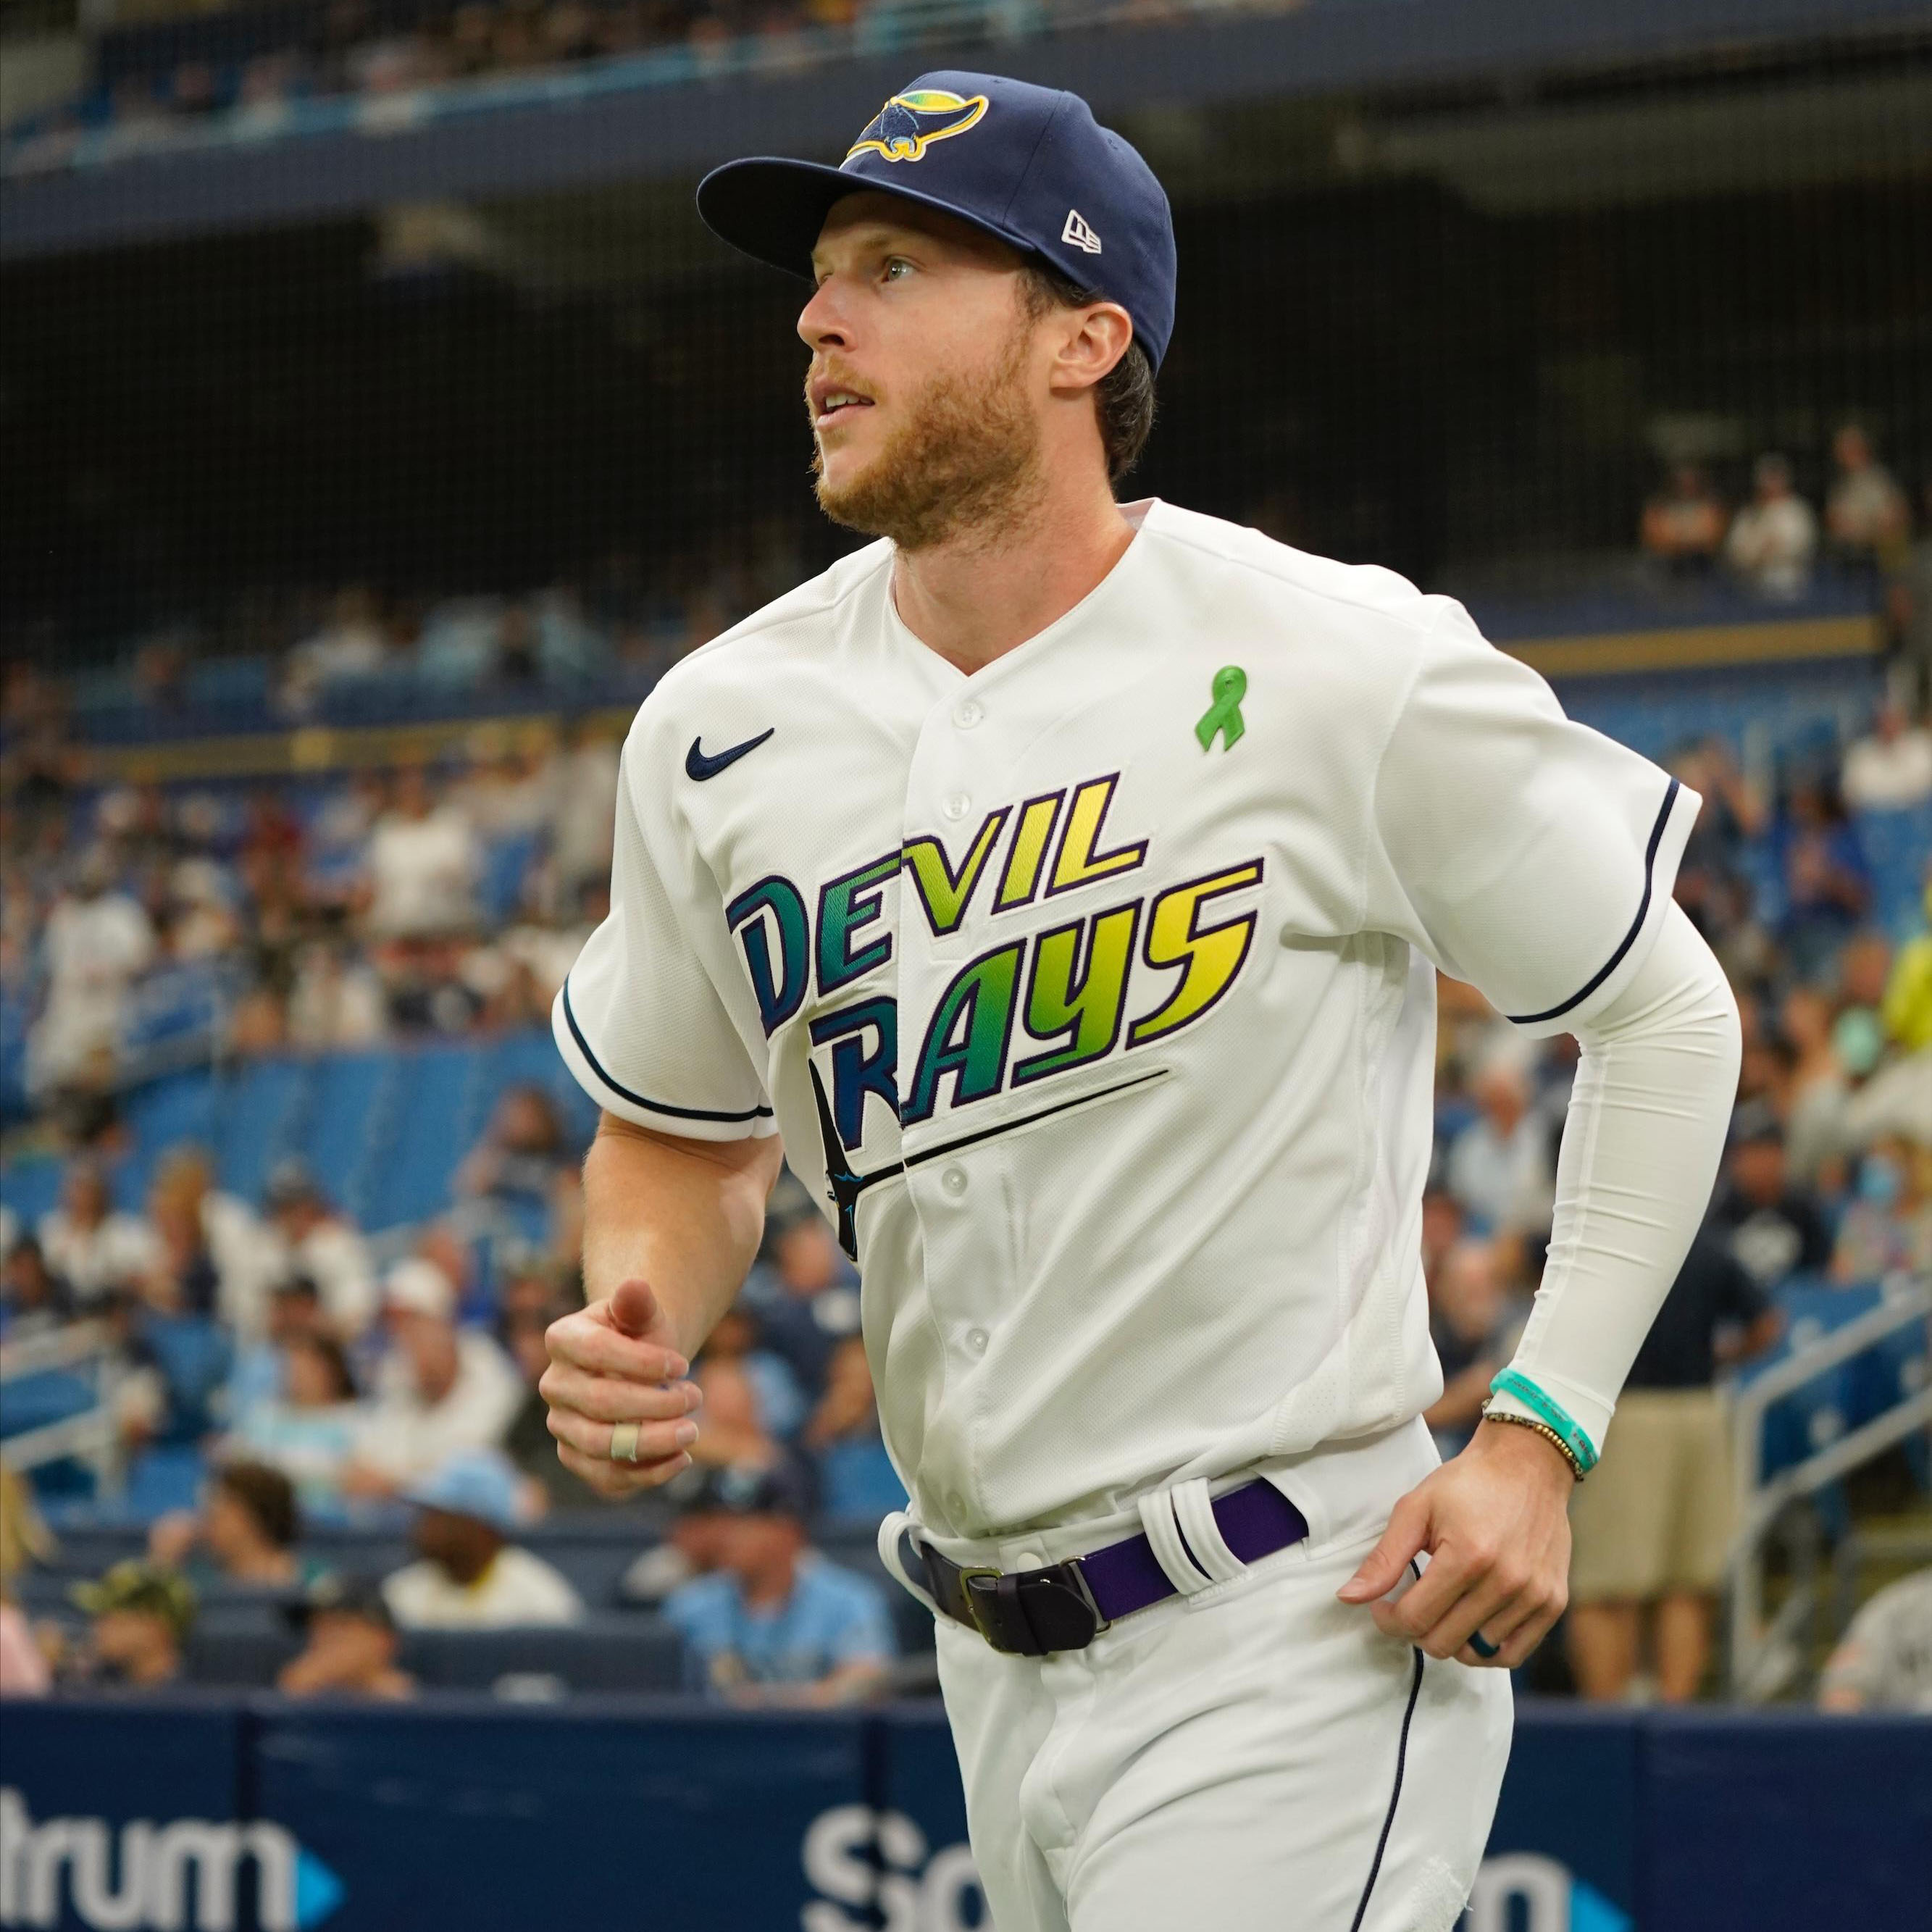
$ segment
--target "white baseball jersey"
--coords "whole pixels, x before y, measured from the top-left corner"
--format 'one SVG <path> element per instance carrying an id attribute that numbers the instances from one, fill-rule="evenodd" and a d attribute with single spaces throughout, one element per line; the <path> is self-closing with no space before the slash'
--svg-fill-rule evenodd
<path id="1" fill-rule="evenodd" d="M 1055 624 L 969 677 L 920 643 L 895 612 L 889 542 L 862 549 L 683 661 L 642 706 L 624 752 L 610 917 L 591 938 L 556 1001 L 555 1034 L 574 1073 L 605 1109 L 648 1127 L 710 1138 L 783 1132 L 788 1155 L 861 1263 L 864 1330 L 886 1443 L 924 1523 L 956 1537 L 1106 1514 L 1147 1488 L 1391 1429 L 1440 1393 L 1420 1268 L 1419 1210 L 1432 1132 L 1436 968 L 1473 983 L 1528 1033 L 1570 1028 L 1613 1000 L 1654 939 L 1699 800 L 1647 760 L 1565 717 L 1540 677 L 1485 643 L 1461 608 L 1387 572 L 1311 558 L 1246 530 L 1154 500 L 1125 507 L 1136 535 L 1103 582 Z"/>

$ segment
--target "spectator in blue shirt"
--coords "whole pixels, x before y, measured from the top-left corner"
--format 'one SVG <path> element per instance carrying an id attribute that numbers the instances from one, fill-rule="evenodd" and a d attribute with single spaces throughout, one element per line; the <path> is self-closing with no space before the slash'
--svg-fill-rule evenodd
<path id="1" fill-rule="evenodd" d="M 736 1703 L 814 1706 L 856 1701 L 878 1690 L 895 1654 L 894 1636 L 883 1591 L 874 1582 L 833 1564 L 809 1546 L 804 1525 L 808 1492 L 796 1466 L 783 1461 L 764 1470 L 738 1466 L 718 1470 L 691 1507 L 718 1517 L 718 1569 L 682 1586 L 664 1600 L 662 1613 L 680 1631 L 708 1687 Z"/>

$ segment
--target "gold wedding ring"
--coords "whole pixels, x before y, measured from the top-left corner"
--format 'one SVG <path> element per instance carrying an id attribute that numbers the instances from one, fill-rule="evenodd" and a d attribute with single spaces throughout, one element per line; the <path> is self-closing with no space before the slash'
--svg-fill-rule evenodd
<path id="1" fill-rule="evenodd" d="M 624 1422 L 614 1424 L 608 1454 L 612 1461 L 634 1465 L 638 1462 L 640 1437 L 640 1425 L 635 1422 Z"/>

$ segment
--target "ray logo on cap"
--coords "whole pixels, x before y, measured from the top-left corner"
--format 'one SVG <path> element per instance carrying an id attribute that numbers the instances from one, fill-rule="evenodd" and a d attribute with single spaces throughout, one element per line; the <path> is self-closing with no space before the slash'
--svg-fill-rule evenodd
<path id="1" fill-rule="evenodd" d="M 844 157 L 847 164 L 864 153 L 876 153 L 888 162 L 919 161 L 932 143 L 967 131 L 977 123 L 987 111 L 988 102 L 985 94 L 966 97 L 943 89 L 915 89 L 891 98 L 862 131 Z"/>

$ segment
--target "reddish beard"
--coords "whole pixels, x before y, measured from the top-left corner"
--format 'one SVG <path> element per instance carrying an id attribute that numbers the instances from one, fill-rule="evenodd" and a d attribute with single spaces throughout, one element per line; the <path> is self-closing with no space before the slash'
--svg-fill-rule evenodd
<path id="1" fill-rule="evenodd" d="M 812 467 L 819 506 L 832 520 L 869 536 L 890 537 L 903 550 L 914 551 L 932 547 L 970 530 L 998 527 L 1024 517 L 1038 494 L 1041 428 L 1024 394 L 1024 378 L 1029 333 L 1018 328 L 993 365 L 981 372 L 940 371 L 909 401 L 898 404 L 903 416 L 876 457 L 856 475 L 835 488 L 826 481 L 823 453 L 815 443 Z"/>

